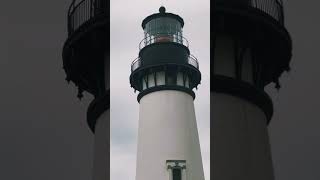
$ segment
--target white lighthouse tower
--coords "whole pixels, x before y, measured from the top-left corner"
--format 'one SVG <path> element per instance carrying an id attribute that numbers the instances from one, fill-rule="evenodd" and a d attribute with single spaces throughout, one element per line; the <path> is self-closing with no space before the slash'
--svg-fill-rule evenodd
<path id="1" fill-rule="evenodd" d="M 274 180 L 273 168 L 267 126 L 272 118 L 273 110 L 272 102 L 268 95 L 264 90 L 264 87 L 272 82 L 276 84 L 276 88 L 280 88 L 279 81 L 280 76 L 284 71 L 288 71 L 292 48 L 290 36 L 284 25 L 283 5 L 281 0 L 215 0 L 212 12 L 212 38 L 211 45 L 212 49 L 211 58 L 211 115 L 212 159 L 211 163 L 214 180 Z"/>
<path id="2" fill-rule="evenodd" d="M 136 180 L 204 180 L 204 176 L 196 121 L 194 107 L 194 100 L 195 96 L 193 89 L 197 87 L 200 82 L 201 78 L 197 60 L 190 53 L 187 40 L 182 36 L 182 29 L 184 25 L 184 21 L 180 16 L 170 13 L 166 13 L 165 7 L 161 7 L 158 13 L 149 16 L 143 20 L 142 25 L 145 37 L 140 44 L 140 48 L 139 57 L 132 63 L 130 81 L 132 87 L 136 90 L 140 92 L 137 99 L 140 104 L 138 139 L 138 146 Z"/>

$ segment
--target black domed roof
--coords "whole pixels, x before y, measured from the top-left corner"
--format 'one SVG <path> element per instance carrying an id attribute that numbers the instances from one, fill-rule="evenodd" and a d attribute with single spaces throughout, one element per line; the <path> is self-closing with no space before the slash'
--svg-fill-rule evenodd
<path id="1" fill-rule="evenodd" d="M 154 19 L 163 17 L 167 17 L 175 19 L 181 23 L 181 27 L 185 26 L 184 25 L 184 20 L 178 15 L 172 13 L 168 13 L 166 12 L 166 8 L 163 6 L 162 5 L 159 9 L 159 13 L 156 13 L 149 16 L 144 19 L 142 23 L 142 28 L 144 29 L 146 24 L 150 21 Z"/>

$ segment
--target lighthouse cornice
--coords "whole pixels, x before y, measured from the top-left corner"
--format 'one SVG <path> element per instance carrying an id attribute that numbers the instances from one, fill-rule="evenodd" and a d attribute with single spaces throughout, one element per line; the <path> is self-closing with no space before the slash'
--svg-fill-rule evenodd
<path id="1" fill-rule="evenodd" d="M 148 36 L 147 38 L 144 38 L 139 44 L 139 53 L 140 57 L 141 55 L 145 50 L 149 48 L 153 48 L 155 46 L 164 46 L 162 45 L 176 46 L 184 49 L 189 54 L 190 54 L 189 45 L 189 43 L 186 38 L 182 37 L 181 36 L 181 40 L 174 40 L 174 39 L 167 41 L 155 41 L 155 38 L 150 40 L 148 40 Z M 169 34 L 164 35 L 167 36 L 171 34 Z"/>
<path id="2" fill-rule="evenodd" d="M 151 65 L 147 66 L 138 68 L 131 73 L 130 77 L 130 81 L 131 85 L 135 90 L 139 91 L 139 94 L 137 98 L 138 103 L 142 97 L 150 93 L 158 91 L 167 90 L 173 90 L 185 92 L 195 98 L 195 93 L 193 92 L 193 88 L 197 88 L 198 84 L 200 84 L 201 78 L 201 74 L 198 68 L 193 65 L 189 64 L 165 63 L 161 63 L 163 64 Z M 171 78 L 175 79 L 174 82 L 169 82 Z"/>
<path id="3" fill-rule="evenodd" d="M 264 112 L 267 119 L 266 125 L 267 124 L 269 124 L 272 118 L 273 114 L 273 104 L 271 99 L 267 93 L 265 93 L 263 89 L 260 89 L 247 82 L 239 80 L 237 80 L 233 78 L 221 75 L 215 75 L 211 76 L 211 91 L 215 92 L 220 93 L 228 94 L 233 96 L 238 97 L 251 103 L 257 106 Z"/>
<path id="4" fill-rule="evenodd" d="M 146 95 L 154 92 L 166 90 L 171 90 L 183 92 L 189 94 L 194 99 L 196 98 L 195 94 L 192 89 L 180 86 L 172 85 L 159 85 L 161 86 L 157 86 L 149 88 L 139 93 L 138 97 L 137 95 L 137 100 L 139 103 L 141 99 Z"/>

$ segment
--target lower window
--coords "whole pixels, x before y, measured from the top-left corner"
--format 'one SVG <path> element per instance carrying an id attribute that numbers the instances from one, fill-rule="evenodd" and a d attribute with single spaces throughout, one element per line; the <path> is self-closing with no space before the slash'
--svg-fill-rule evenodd
<path id="1" fill-rule="evenodd" d="M 168 180 L 186 180 L 186 161 L 184 160 L 167 160 L 166 162 L 167 168 L 169 172 L 169 177 L 171 178 Z"/>

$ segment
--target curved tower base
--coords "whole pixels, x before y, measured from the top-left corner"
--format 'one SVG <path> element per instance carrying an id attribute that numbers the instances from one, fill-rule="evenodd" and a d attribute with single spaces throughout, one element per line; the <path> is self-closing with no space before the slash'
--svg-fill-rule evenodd
<path id="1" fill-rule="evenodd" d="M 267 119 L 265 113 L 257 106 L 247 101 L 237 97 L 221 93 L 211 92 L 211 103 L 210 107 L 212 128 L 211 131 L 213 134 L 213 146 L 213 159 L 212 163 L 213 169 L 213 179 L 222 180 L 274 180 L 273 170 L 267 126 Z"/>
<path id="2" fill-rule="evenodd" d="M 138 142 L 137 170 L 136 175 L 136 180 L 171 180 L 172 176 L 172 169 L 169 167 L 176 162 L 180 163 L 182 180 L 204 180 L 202 162 L 197 127 L 195 115 L 193 98 L 192 96 L 184 92 L 172 90 L 162 90 L 145 95 L 140 101 L 139 123 Z"/>

